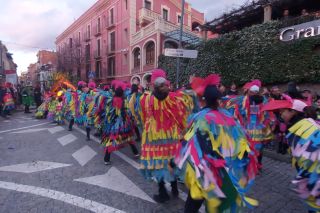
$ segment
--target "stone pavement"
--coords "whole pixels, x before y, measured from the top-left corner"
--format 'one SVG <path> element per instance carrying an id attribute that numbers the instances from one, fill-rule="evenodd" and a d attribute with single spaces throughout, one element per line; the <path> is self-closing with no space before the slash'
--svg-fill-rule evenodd
<path id="1" fill-rule="evenodd" d="M 129 148 L 124 148 L 119 154 L 114 153 L 111 157 L 112 165 L 107 167 L 103 163 L 103 149 L 94 141 L 86 142 L 83 132 L 75 130 L 71 132 L 66 131 L 65 126 L 60 127 L 49 123 L 44 120 L 36 120 L 32 116 L 21 113 L 16 113 L 8 120 L 0 120 L 0 212 L 10 213 L 23 212 L 116 212 L 159 212 L 167 213 L 183 212 L 184 201 L 180 199 L 174 199 L 164 204 L 157 204 L 152 199 L 152 195 L 157 191 L 157 184 L 145 181 L 137 169 L 139 160 L 134 158 Z M 276 161 L 265 157 L 263 171 L 256 181 L 248 196 L 258 199 L 260 203 L 259 207 L 253 210 L 246 210 L 243 212 L 307 212 L 302 203 L 290 189 L 290 181 L 294 176 L 294 171 L 288 163 Z M 181 197 L 188 191 L 180 184 L 183 193 Z"/>

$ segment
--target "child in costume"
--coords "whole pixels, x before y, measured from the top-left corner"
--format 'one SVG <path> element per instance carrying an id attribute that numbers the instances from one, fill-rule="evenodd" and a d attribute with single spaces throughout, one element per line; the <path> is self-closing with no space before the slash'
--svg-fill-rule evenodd
<path id="1" fill-rule="evenodd" d="M 225 107 L 228 109 L 246 130 L 249 136 L 251 141 L 255 144 L 255 148 L 260 168 L 262 167 L 262 160 L 264 143 L 269 142 L 273 139 L 272 126 L 275 119 L 274 115 L 269 112 L 261 112 L 262 107 L 268 100 L 259 93 L 261 86 L 261 82 L 258 80 L 253 80 L 245 85 L 244 88 L 246 91 L 246 95 L 233 98 L 229 99 Z"/>
<path id="2" fill-rule="evenodd" d="M 85 122 L 84 124 L 86 128 L 87 138 L 87 140 L 90 140 L 90 136 L 91 128 L 94 127 L 94 113 L 95 99 L 96 91 L 95 93 L 96 85 L 92 80 L 90 83 L 89 81 L 88 87 L 86 87 L 84 88 L 85 100 Z"/>
<path id="3" fill-rule="evenodd" d="M 140 169 L 145 178 L 150 179 L 154 178 L 158 181 L 159 193 L 153 197 L 155 201 L 162 203 L 170 199 L 170 198 L 165 187 L 165 181 L 171 182 L 172 194 L 174 197 L 178 196 L 178 192 L 177 181 L 175 172 L 176 170 L 173 160 L 182 137 L 182 133 L 186 126 L 187 110 L 181 93 L 169 92 L 168 82 L 166 79 L 166 73 L 162 70 L 154 70 L 152 73 L 151 82 L 154 88 L 153 93 L 144 93 L 140 99 L 141 115 L 143 127 L 141 146 L 141 154 Z"/>
<path id="4" fill-rule="evenodd" d="M 54 121 L 59 125 L 63 124 L 64 122 L 63 117 L 64 111 L 63 102 L 64 104 L 63 99 L 60 95 L 60 97 L 58 97 L 56 108 L 56 112 L 55 114 Z"/>
<path id="5" fill-rule="evenodd" d="M 56 99 L 57 98 L 53 96 L 50 101 L 48 105 L 48 112 L 47 119 L 50 121 L 54 122 L 56 111 L 56 109 L 58 102 Z"/>
<path id="6" fill-rule="evenodd" d="M 133 127 L 131 119 L 128 113 L 129 110 L 126 107 L 124 96 L 125 84 L 119 81 L 114 82 L 115 93 L 112 99 L 107 99 L 103 129 L 102 141 L 102 145 L 105 146 L 105 154 L 104 161 L 106 165 L 110 165 L 110 158 L 112 152 L 120 149 L 127 145 L 130 145 L 132 152 L 137 158 L 139 155 L 138 151 L 135 145 Z"/>
<path id="7" fill-rule="evenodd" d="M 131 88 L 131 92 L 129 100 L 129 104 L 130 114 L 132 118 L 132 120 L 134 124 L 134 128 L 136 135 L 136 141 L 140 141 L 141 140 L 142 126 L 141 119 L 141 115 L 139 110 L 140 108 L 140 98 L 142 94 L 139 90 L 139 86 L 135 84 L 133 84 Z"/>
<path id="8" fill-rule="evenodd" d="M 189 188 L 189 192 L 185 207 L 185 213 L 198 212 L 203 202 L 206 204 L 206 212 L 236 212 L 242 207 L 251 207 L 258 204 L 255 200 L 245 197 L 245 194 L 253 183 L 257 170 L 257 162 L 255 154 L 250 145 L 243 128 L 233 117 L 228 111 L 219 107 L 219 99 L 223 96 L 217 87 L 220 81 L 220 76 L 213 74 L 204 79 L 198 78 L 194 78 L 192 86 L 196 92 L 205 102 L 205 107 L 193 116 L 188 126 L 188 131 L 184 137 L 184 141 L 181 144 L 177 156 L 175 160 L 179 168 L 183 169 L 185 178 L 185 184 Z"/>
<path id="9" fill-rule="evenodd" d="M 320 166 L 319 162 L 320 144 L 320 124 L 315 120 L 317 116 L 314 108 L 309 106 L 304 102 L 300 100 L 287 98 L 287 100 L 274 100 L 265 105 L 262 110 L 280 110 L 281 117 L 288 126 L 288 130 L 287 139 L 292 158 L 292 165 L 296 168 L 297 172 L 296 178 L 291 182 L 296 186 L 295 190 L 299 196 L 307 205 L 310 213 L 320 212 Z"/>

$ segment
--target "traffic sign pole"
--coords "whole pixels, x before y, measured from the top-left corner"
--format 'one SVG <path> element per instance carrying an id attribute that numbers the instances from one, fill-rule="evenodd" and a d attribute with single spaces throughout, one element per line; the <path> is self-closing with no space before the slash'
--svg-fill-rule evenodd
<path id="1" fill-rule="evenodd" d="M 184 19 L 185 7 L 184 9 L 185 4 L 185 0 L 182 0 L 182 4 L 181 9 L 182 7 L 181 16 L 180 30 L 179 43 L 179 48 L 182 49 L 182 43 L 183 27 Z M 177 60 L 176 78 L 176 87 L 178 90 L 179 86 L 179 82 L 180 66 L 181 62 L 180 61 L 180 57 L 178 57 Z"/>

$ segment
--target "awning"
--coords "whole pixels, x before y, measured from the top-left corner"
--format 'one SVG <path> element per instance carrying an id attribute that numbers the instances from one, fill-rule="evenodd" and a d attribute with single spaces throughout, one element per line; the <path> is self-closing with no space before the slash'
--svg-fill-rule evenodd
<path id="1" fill-rule="evenodd" d="M 185 32 L 183 32 L 182 37 L 182 42 L 195 45 L 200 43 L 202 40 L 198 37 L 189 33 Z M 165 36 L 172 39 L 179 41 L 180 37 L 180 30 L 176 30 L 172 31 L 165 33 Z"/>

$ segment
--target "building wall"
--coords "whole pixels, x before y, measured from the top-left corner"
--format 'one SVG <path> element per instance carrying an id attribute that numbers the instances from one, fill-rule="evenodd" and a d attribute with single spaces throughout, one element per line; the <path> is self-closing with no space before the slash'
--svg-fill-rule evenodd
<path id="1" fill-rule="evenodd" d="M 177 14 L 181 13 L 180 8 L 180 1 L 176 0 L 150 0 L 152 3 L 152 14 L 162 17 L 162 9 L 165 8 L 169 10 L 169 18 L 168 23 L 157 19 L 147 21 L 142 23 L 141 20 L 145 21 L 149 17 L 143 17 L 144 19 L 140 19 L 140 14 L 144 7 L 144 0 L 127 0 L 127 6 L 125 0 L 111 0 L 109 1 L 99 0 L 78 19 L 61 34 L 56 38 L 57 51 L 61 56 L 63 52 L 70 54 L 78 49 L 81 50 L 81 63 L 73 66 L 72 71 L 76 76 L 78 67 L 81 67 L 81 79 L 87 80 L 87 73 L 88 69 L 95 70 L 97 61 L 101 62 L 101 70 L 100 77 L 95 80 L 106 82 L 116 78 L 126 80 L 130 80 L 134 74 L 138 74 L 142 76 L 147 72 L 157 67 L 157 58 L 163 52 L 162 37 L 163 33 L 173 29 L 179 29 Z M 186 12 L 184 23 L 187 30 L 191 31 L 192 22 L 196 20 L 199 22 L 204 22 L 204 14 L 193 9 L 189 4 L 185 4 Z M 145 45 L 151 41 L 155 42 L 155 63 L 151 66 L 145 66 Z M 141 56 L 140 69 L 133 73 L 133 58 L 132 51 L 138 46 L 141 50 Z M 108 65 L 111 57 L 115 57 L 115 76 L 110 76 Z M 110 32 L 115 32 L 115 52 L 110 52 Z M 85 46 L 90 44 L 90 61 L 86 62 L 85 57 Z M 98 40 L 100 40 L 101 48 L 100 57 L 95 58 Z M 114 25 L 109 24 L 111 8 L 114 12 Z M 98 21 L 100 17 L 101 29 L 101 33 L 97 34 L 95 32 Z M 75 47 L 74 44 L 70 49 L 70 37 L 73 43 L 79 39 L 79 46 Z M 84 38 L 88 29 L 90 25 L 90 39 L 86 40 Z"/>

